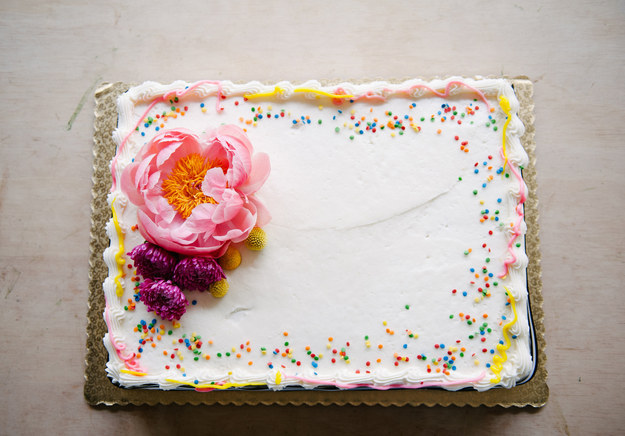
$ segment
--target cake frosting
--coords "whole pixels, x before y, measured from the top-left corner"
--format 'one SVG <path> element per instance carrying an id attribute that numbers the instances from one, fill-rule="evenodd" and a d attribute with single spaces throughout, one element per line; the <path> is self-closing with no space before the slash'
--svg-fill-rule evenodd
<path id="1" fill-rule="evenodd" d="M 510 387 L 530 377 L 534 366 L 526 271 L 524 204 L 527 192 L 521 171 L 529 161 L 521 143 L 524 127 L 518 116 L 519 104 L 509 80 L 453 78 L 422 81 L 322 84 L 318 82 L 263 84 L 256 82 L 237 84 L 226 81 L 175 82 L 168 85 L 150 82 L 129 89 L 118 101 L 118 126 L 113 135 L 118 150 L 111 164 L 112 187 L 108 198 L 112 217 L 106 227 L 111 243 L 103 255 L 110 274 L 104 283 L 108 377 L 123 387 L 190 388 L 202 391 L 237 388 L 365 388 L 376 389 L 441 387 L 446 389 Z M 240 254 L 240 266 L 222 271 L 228 288 L 204 293 L 173 273 L 173 268 L 221 260 L 230 247 Z M 148 296 L 155 286 L 140 255 L 145 246 L 175 257 L 161 281 L 175 291 L 179 307 L 160 311 Z M 204 171 L 194 185 L 195 204 L 173 198 L 171 182 L 191 163 L 190 155 L 203 156 Z"/>

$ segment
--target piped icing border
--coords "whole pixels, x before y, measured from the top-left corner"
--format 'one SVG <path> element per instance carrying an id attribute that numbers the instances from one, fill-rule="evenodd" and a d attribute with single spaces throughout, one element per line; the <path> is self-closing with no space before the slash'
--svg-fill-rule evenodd
<path id="1" fill-rule="evenodd" d="M 334 99 L 350 99 L 355 98 L 355 96 L 346 94 L 332 93 L 312 88 L 296 88 L 292 91 L 295 93 L 304 93 L 315 94 L 321 96 L 325 96 Z M 248 100 L 251 99 L 264 98 L 273 97 L 277 95 L 282 95 L 285 91 L 282 87 L 276 86 L 273 91 L 267 92 L 259 92 L 251 94 L 244 94 L 244 98 Z"/>
<path id="2" fill-rule="evenodd" d="M 487 109 L 491 111 L 490 105 L 484 94 L 480 90 L 461 81 L 449 81 L 445 87 L 444 91 L 439 91 L 429 86 L 422 84 L 413 85 L 405 89 L 399 89 L 395 90 L 387 88 L 383 89 L 381 94 L 370 91 L 358 95 L 348 94 L 340 87 L 337 87 L 334 93 L 307 87 L 300 87 L 293 89 L 293 93 L 306 93 L 321 96 L 329 97 L 335 100 L 348 99 L 352 102 L 367 99 L 385 101 L 391 96 L 403 94 L 410 96 L 415 89 L 424 89 L 439 97 L 445 98 L 449 97 L 451 88 L 454 86 L 465 87 L 474 92 L 487 105 Z M 284 94 L 285 90 L 277 85 L 272 92 L 261 92 L 250 94 L 244 94 L 244 99 L 266 98 Z M 342 101 L 336 101 L 335 104 L 340 104 Z"/>
<path id="3" fill-rule="evenodd" d="M 303 383 L 315 386 L 329 386 L 341 389 L 349 389 L 368 388 L 376 390 L 384 391 L 392 389 L 421 389 L 431 387 L 455 386 L 478 382 L 486 376 L 486 372 L 484 371 L 476 377 L 442 382 L 422 382 L 414 384 L 405 383 L 385 385 L 376 385 L 364 383 L 344 383 L 332 381 L 325 381 L 294 375 L 284 376 L 290 380 L 297 380 Z M 215 390 L 223 390 L 231 388 L 255 386 L 266 386 L 266 383 L 224 383 L 196 384 L 182 380 L 170 379 L 166 381 L 190 387 L 199 392 L 209 392 Z M 275 378 L 275 385 L 278 386 L 282 383 L 282 373 L 277 370 Z M 122 371 L 128 373 L 133 373 L 130 371 Z"/>
<path id="4" fill-rule="evenodd" d="M 507 356 L 506 351 L 510 348 L 511 344 L 510 337 L 508 332 L 518 321 L 518 315 L 516 309 L 514 298 L 508 289 L 504 287 L 508 296 L 509 303 L 514 317 L 512 321 L 511 321 L 503 326 L 502 333 L 505 344 L 498 344 L 496 348 L 499 353 L 499 356 L 495 355 L 493 358 L 493 364 L 490 369 L 495 373 L 495 377 L 491 379 L 491 383 L 499 383 L 501 380 L 501 372 L 503 368 L 503 364 L 507 361 Z"/>
<path id="5" fill-rule="evenodd" d="M 517 258 L 512 247 L 518 237 L 522 234 L 521 230 L 521 226 L 524 221 L 524 212 L 523 205 L 526 200 L 526 188 L 521 174 L 515 164 L 510 165 L 506 147 L 508 127 L 512 119 L 512 114 L 509 100 L 504 96 L 500 96 L 499 103 L 507 118 L 502 129 L 502 145 L 501 154 L 504 160 L 503 168 L 505 169 L 507 164 L 519 183 L 518 203 L 515 209 L 518 216 L 512 230 L 513 233 L 508 242 L 508 252 L 512 258 L 504 260 L 504 271 L 498 276 L 503 279 L 507 276 L 510 266 L 517 262 Z M 505 175 L 502 171 L 502 177 Z"/>
<path id="6" fill-rule="evenodd" d="M 108 338 L 117 355 L 123 362 L 126 369 L 123 368 L 119 371 L 130 373 L 128 374 L 140 373 L 143 375 L 147 374 L 136 360 L 136 353 L 132 352 L 129 354 L 123 354 L 126 350 L 126 345 L 118 342 L 115 339 L 112 332 L 112 324 L 110 318 L 110 309 L 107 303 L 104 314 L 108 332 Z"/>
<path id="7" fill-rule="evenodd" d="M 424 85 L 414 85 L 406 89 L 392 90 L 385 88 L 378 94 L 371 92 L 364 93 L 359 95 L 332 93 L 305 87 L 292 89 L 292 93 L 304 93 L 336 99 L 349 99 L 355 101 L 362 99 L 379 99 L 384 100 L 391 95 L 403 95 L 415 97 L 409 94 L 417 89 L 429 91 L 441 97 L 449 97 L 452 85 L 463 86 L 475 92 L 488 106 L 489 111 L 492 111 L 484 94 L 473 87 L 458 81 L 450 81 L 445 88 L 445 93 Z M 523 221 L 523 210 L 522 206 L 525 199 L 524 183 L 520 174 L 516 169 L 514 165 L 510 164 L 506 150 L 506 131 L 512 117 L 509 103 L 506 97 L 501 95 L 500 105 L 507 117 L 502 133 L 502 155 L 505 161 L 504 166 L 507 164 L 520 183 L 517 211 L 521 210 L 514 226 L 514 232 L 508 243 L 508 250 L 512 256 L 512 260 L 505 260 L 506 272 L 499 277 L 505 277 L 508 272 L 508 267 L 517 261 L 512 245 L 521 233 L 521 225 Z M 125 144 L 153 107 L 160 101 L 164 101 L 173 96 L 181 98 L 194 91 L 203 85 L 215 85 L 217 98 L 216 107 L 217 112 L 223 110 L 220 101 L 223 94 L 222 82 L 202 81 L 192 84 L 184 89 L 172 90 L 153 100 L 144 114 L 137 122 L 134 129 L 127 134 L 120 144 L 117 155 L 122 152 Z M 346 389 L 365 386 L 377 389 L 387 389 L 395 387 L 411 388 L 426 387 L 421 385 L 415 386 L 407 384 L 401 385 L 379 386 L 367 384 L 356 384 L 333 382 L 319 382 L 294 375 L 288 378 L 312 384 L 317 383 L 325 385 L 332 385 Z M 234 387 L 265 385 L 265 383 L 227 383 L 218 388 L 202 385 L 197 385 L 180 380 L 168 379 L 168 382 L 193 386 L 199 389 L 213 390 Z M 273 93 L 259 92 L 252 94 L 243 94 L 245 98 L 269 98 L 273 97 L 288 98 L 284 90 L 276 86 Z M 501 379 L 500 373 L 502 364 L 506 362 L 505 351 L 498 344 L 497 349 L 502 353 L 502 357 L 494 356 L 492 368 L 497 375 L 497 381 L 490 380 L 494 383 L 498 383 Z M 484 378 L 486 374 L 482 374 L 479 378 L 457 382 L 439 382 L 430 384 L 426 386 L 442 386 L 476 382 Z M 518 319 L 514 305 L 514 297 L 510 294 L 515 319 L 504 327 L 504 337 L 509 348 L 509 339 L 506 332 Z M 120 252 L 123 252 L 123 235 L 121 235 L 114 207 L 112 205 L 113 218 L 120 242 Z M 121 372 L 137 376 L 143 376 L 147 373 L 133 369 L 122 369 Z M 123 346 L 118 347 L 112 337 L 111 339 L 119 355 L 124 350 Z M 116 159 L 111 166 L 114 184 L 116 179 L 115 175 Z"/>
<path id="8" fill-rule="evenodd" d="M 114 280 L 116 288 L 117 296 L 120 297 L 124 294 L 123 285 L 122 286 L 121 280 L 124 276 L 123 265 L 126 263 L 122 256 L 125 254 L 124 245 L 124 235 L 123 231 L 120 226 L 118 217 L 115 206 L 115 198 L 111 205 L 112 219 L 118 239 L 119 250 L 115 253 L 115 259 L 117 266 L 118 270 L 118 274 L 115 276 Z"/>

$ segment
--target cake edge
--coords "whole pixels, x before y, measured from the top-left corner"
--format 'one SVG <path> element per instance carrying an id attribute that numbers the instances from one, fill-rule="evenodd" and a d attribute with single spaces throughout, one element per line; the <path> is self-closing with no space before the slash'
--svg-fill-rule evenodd
<path id="1" fill-rule="evenodd" d="M 530 290 L 530 301 L 537 342 L 537 362 L 534 376 L 526 383 L 511 389 L 515 390 L 537 384 L 545 389 L 537 389 L 533 399 L 526 396 L 512 402 L 489 400 L 490 394 L 509 390 L 497 389 L 479 393 L 478 402 L 471 399 L 477 392 L 415 391 L 407 398 L 398 391 L 379 392 L 371 399 L 364 390 L 355 392 L 360 399 L 349 399 L 349 391 L 333 392 L 330 398 L 318 399 L 316 394 L 300 397 L 291 392 L 284 392 L 277 398 L 253 399 L 258 394 L 268 394 L 263 392 L 231 392 L 227 399 L 222 391 L 218 397 L 204 393 L 199 397 L 190 391 L 147 391 L 149 396 L 141 395 L 141 390 L 118 388 L 109 381 L 104 371 L 107 358 L 107 353 L 101 341 L 105 328 L 101 315 L 104 301 L 100 286 L 107 273 L 101 255 L 109 242 L 103 229 L 108 219 L 106 197 L 111 184 L 108 164 L 116 151 L 110 134 L 116 124 L 116 97 L 131 86 L 120 82 L 109 84 L 104 84 L 95 91 L 96 103 L 94 130 L 94 155 L 90 271 L 89 323 L 87 329 L 87 358 L 85 396 L 89 404 L 168 404 L 172 402 L 196 404 L 256 404 L 260 403 L 289 404 L 381 404 L 385 405 L 420 404 L 490 405 L 517 406 L 528 405 L 539 406 L 545 404 L 548 394 L 546 379 L 542 301 L 540 274 L 540 253 L 538 249 L 538 202 L 536 197 L 535 152 L 532 91 L 534 86 L 527 78 L 487 77 L 492 78 L 504 78 L 512 82 L 521 105 L 519 115 L 526 127 L 521 141 L 529 156 L 530 164 L 524 172 L 524 178 L 530 193 L 526 208 L 528 251 L 532 253 L 528 267 L 528 283 Z M 454 394 L 450 399 L 437 398 L 439 394 Z M 169 399 L 157 394 L 168 393 Z M 295 391 L 299 393 L 311 393 L 316 391 Z M 321 81 L 325 84 L 333 81 Z M 115 395 L 121 391 L 123 395 Z"/>

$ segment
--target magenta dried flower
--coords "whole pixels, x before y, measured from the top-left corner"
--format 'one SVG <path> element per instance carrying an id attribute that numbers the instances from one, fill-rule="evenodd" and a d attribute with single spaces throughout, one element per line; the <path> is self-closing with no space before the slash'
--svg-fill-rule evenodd
<path id="1" fill-rule="evenodd" d="M 140 299 L 146 306 L 148 311 L 153 311 L 162 318 L 168 320 L 173 321 L 174 319 L 179 320 L 186 311 L 186 307 L 189 303 L 179 287 L 168 280 L 153 280 L 147 277 L 140 285 Z"/>
<path id="2" fill-rule="evenodd" d="M 128 254 L 133 260 L 138 273 L 145 278 L 158 279 L 169 279 L 173 278 L 174 269 L 178 259 L 176 255 L 158 246 L 148 242 L 137 246 Z"/>
<path id="3" fill-rule="evenodd" d="M 202 291 L 208 290 L 210 284 L 226 278 L 221 267 L 213 258 L 203 257 L 190 257 L 181 260 L 175 268 L 174 275 L 174 280 L 182 289 Z"/>

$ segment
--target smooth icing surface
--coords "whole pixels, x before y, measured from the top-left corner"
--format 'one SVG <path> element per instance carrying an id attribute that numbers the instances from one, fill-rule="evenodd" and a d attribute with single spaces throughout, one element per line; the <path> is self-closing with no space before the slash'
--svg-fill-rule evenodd
<path id="1" fill-rule="evenodd" d="M 247 386 L 267 386 L 273 390 L 290 386 L 389 389 L 438 386 L 446 389 L 511 387 L 531 374 L 534 364 L 531 353 L 523 212 L 526 190 L 520 170 L 528 161 L 520 141 L 524 128 L 517 115 L 520 106 L 508 81 L 501 79 L 451 79 L 426 82 L 414 79 L 397 85 L 384 82 L 323 86 L 314 80 L 300 85 L 283 82 L 272 85 L 206 81 L 165 85 L 149 82 L 131 89 L 119 98 L 119 123 L 113 137 L 119 149 L 111 165 L 113 185 L 109 198 L 113 217 L 106 228 L 112 244 L 103 254 L 110 273 L 104 284 L 108 332 L 103 340 L 110 356 L 106 371 L 113 380 L 125 387 L 149 386 L 170 389 L 186 386 L 202 391 Z M 183 128 L 201 134 L 228 123 L 245 129 L 254 149 L 270 156 L 271 174 L 257 194 L 273 218 L 264 228 L 268 247 L 254 252 L 237 243 L 243 260 L 237 269 L 226 272 L 230 291 L 222 298 L 215 298 L 208 292 L 184 291 L 190 304 L 180 321 L 166 321 L 146 309 L 134 292 L 140 280 L 127 253 L 144 240 L 137 228 L 137 208 L 124 196 L 119 185 L 121 174 L 143 145 L 164 129 Z"/>

